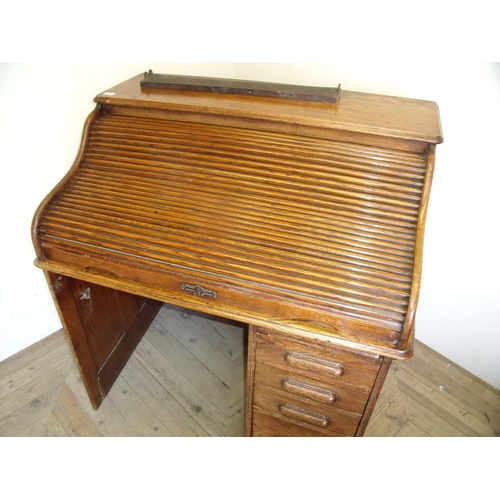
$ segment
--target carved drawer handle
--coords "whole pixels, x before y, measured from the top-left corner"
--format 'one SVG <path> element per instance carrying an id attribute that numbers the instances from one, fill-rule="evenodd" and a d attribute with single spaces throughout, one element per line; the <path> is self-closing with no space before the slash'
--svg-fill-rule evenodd
<path id="1" fill-rule="evenodd" d="M 300 381 L 292 379 L 286 379 L 282 381 L 282 388 L 287 392 L 326 404 L 332 404 L 336 402 L 338 398 L 335 392 L 330 390 L 310 385 Z"/>
<path id="2" fill-rule="evenodd" d="M 316 426 L 321 427 L 328 427 L 330 423 L 330 419 L 326 416 L 318 414 L 314 412 L 301 408 L 286 404 L 281 404 L 279 407 L 279 412 L 285 416 Z"/>
<path id="3" fill-rule="evenodd" d="M 336 377 L 342 377 L 345 373 L 345 369 L 341 364 L 329 361 L 311 357 L 310 356 L 299 353 L 288 352 L 285 357 L 286 361 L 289 365 L 307 370 L 314 370 L 328 373 Z"/>

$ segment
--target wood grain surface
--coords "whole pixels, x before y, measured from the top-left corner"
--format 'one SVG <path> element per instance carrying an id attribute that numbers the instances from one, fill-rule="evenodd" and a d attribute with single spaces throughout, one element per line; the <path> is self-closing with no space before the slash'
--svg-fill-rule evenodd
<path id="1" fill-rule="evenodd" d="M 244 432 L 245 352 L 246 331 L 243 326 L 186 310 L 165 305 L 132 356 L 109 395 L 97 411 L 92 408 L 65 335 L 62 330 L 0 363 L 0 436 L 242 436 Z M 421 343 L 417 341 L 414 357 L 409 360 L 393 362 L 365 434 L 369 437 L 446 436 L 500 436 L 500 392 L 483 382 Z"/>

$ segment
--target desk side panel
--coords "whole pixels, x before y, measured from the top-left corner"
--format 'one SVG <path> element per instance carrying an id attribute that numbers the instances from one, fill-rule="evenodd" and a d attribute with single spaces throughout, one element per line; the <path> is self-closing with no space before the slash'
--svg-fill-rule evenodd
<path id="1" fill-rule="evenodd" d="M 64 191 L 66 187 L 77 174 L 80 169 L 85 157 L 88 146 L 93 125 L 101 115 L 103 111 L 102 107 L 98 104 L 95 108 L 89 115 L 86 120 L 83 129 L 82 137 L 78 153 L 72 166 L 66 174 L 60 181 L 42 201 L 38 207 L 33 217 L 31 230 L 32 240 L 38 259 L 45 260 L 45 256 L 41 246 L 40 223 L 49 205 Z"/>
<path id="2" fill-rule="evenodd" d="M 46 276 L 64 327 L 73 348 L 87 392 L 94 408 L 97 409 L 107 394 L 162 305 L 161 302 L 149 299 L 54 273 L 47 272 Z"/>

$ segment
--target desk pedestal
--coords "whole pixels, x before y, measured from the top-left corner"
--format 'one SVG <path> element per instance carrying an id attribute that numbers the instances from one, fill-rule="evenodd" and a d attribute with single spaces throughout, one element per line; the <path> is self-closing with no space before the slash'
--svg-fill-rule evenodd
<path id="1" fill-rule="evenodd" d="M 362 436 L 365 429 L 391 362 L 390 358 L 355 351 L 314 341 L 307 342 L 288 333 L 250 325 L 247 371 L 246 436 Z M 160 301 L 50 272 L 45 272 L 62 321 L 71 343 L 90 399 L 94 408 L 98 408 L 162 306 Z"/>

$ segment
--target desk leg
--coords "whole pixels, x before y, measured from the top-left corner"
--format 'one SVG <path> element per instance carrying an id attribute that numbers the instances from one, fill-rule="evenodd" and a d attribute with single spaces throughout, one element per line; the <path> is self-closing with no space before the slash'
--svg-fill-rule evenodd
<path id="1" fill-rule="evenodd" d="M 249 325 L 248 332 L 248 345 L 247 368 L 246 384 L 245 427 L 245 436 L 250 438 L 253 434 L 253 403 L 255 370 L 256 356 L 256 329 L 253 325 Z"/>
<path id="2" fill-rule="evenodd" d="M 87 392 L 94 408 L 97 409 L 109 391 L 162 305 L 160 302 L 53 273 L 45 272 L 62 322 L 73 348 Z"/>
<path id="3" fill-rule="evenodd" d="M 391 365 L 392 359 L 385 357 L 380 368 L 362 417 L 361 421 L 357 430 L 356 435 L 358 438 L 363 436 L 372 414 L 385 380 L 387 374 Z"/>

